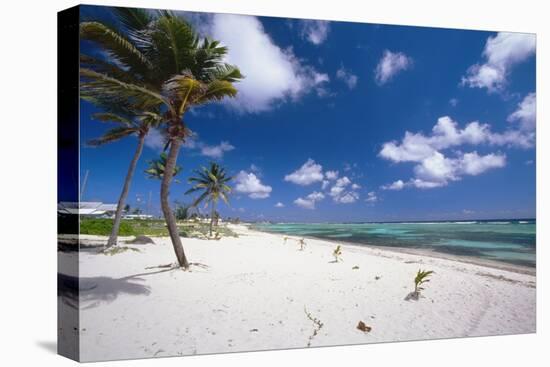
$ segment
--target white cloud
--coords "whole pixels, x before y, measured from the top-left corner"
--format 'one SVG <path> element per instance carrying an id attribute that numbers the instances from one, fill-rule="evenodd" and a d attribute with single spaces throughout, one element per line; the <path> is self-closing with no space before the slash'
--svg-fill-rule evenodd
<path id="1" fill-rule="evenodd" d="M 262 24 L 256 17 L 240 15 L 218 14 L 202 20 L 205 32 L 214 38 L 222 40 L 229 49 L 226 61 L 232 64 L 238 65 L 245 78 L 236 84 L 238 91 L 237 97 L 224 103 L 239 111 L 252 113 L 264 111 L 274 108 L 278 103 L 297 100 L 303 95 L 312 91 L 322 95 L 326 90 L 325 84 L 330 80 L 327 74 L 321 73 L 311 66 L 305 64 L 294 55 L 292 49 L 284 50 L 277 46 L 271 38 L 265 31 Z"/>
<path id="2" fill-rule="evenodd" d="M 378 64 L 375 70 L 375 80 L 380 86 L 390 81 L 395 75 L 401 71 L 407 70 L 412 66 L 413 62 L 412 58 L 409 57 L 403 53 L 399 52 L 394 53 L 388 50 L 385 50 L 383 55 Z"/>
<path id="3" fill-rule="evenodd" d="M 315 161 L 310 158 L 299 169 L 292 173 L 285 176 L 283 180 L 290 182 L 300 185 L 305 186 L 309 185 L 313 183 L 323 181 L 324 177 L 321 165 L 315 163 Z"/>
<path id="4" fill-rule="evenodd" d="M 430 157 L 423 160 L 414 167 L 414 171 L 415 177 L 406 182 L 399 180 L 391 184 L 380 187 L 385 190 L 400 190 L 406 187 L 410 186 L 422 189 L 428 189 L 446 186 L 451 182 L 460 180 L 465 175 L 475 176 L 495 168 L 503 168 L 506 164 L 506 155 L 492 153 L 485 155 L 480 155 L 476 151 L 468 153 L 459 153 L 456 158 L 451 158 L 445 157 L 441 152 L 436 152 Z"/>
<path id="5" fill-rule="evenodd" d="M 534 143 L 534 133 L 526 131 L 513 130 L 509 129 L 502 133 L 492 133 L 489 125 L 480 123 L 476 121 L 469 123 L 462 129 L 459 128 L 457 123 L 447 116 L 438 119 L 437 124 L 433 127 L 431 135 L 427 136 L 421 133 L 412 133 L 407 131 L 401 142 L 395 141 L 384 143 L 379 154 L 381 157 L 396 162 L 420 162 L 427 158 L 432 157 L 437 151 L 466 144 L 475 145 L 483 144 L 515 146 L 525 148 L 531 147 Z"/>
<path id="6" fill-rule="evenodd" d="M 530 93 L 518 104 L 518 108 L 510 115 L 509 115 L 507 120 L 510 122 L 515 122 L 519 123 L 520 129 L 526 131 L 534 131 L 536 127 L 536 93 Z"/>
<path id="7" fill-rule="evenodd" d="M 159 130 L 155 128 L 151 128 L 145 138 L 144 144 L 151 149 L 155 151 L 162 151 L 166 143 L 166 139 L 165 138 Z"/>
<path id="8" fill-rule="evenodd" d="M 316 208 L 315 207 L 316 202 L 323 200 L 325 196 L 323 193 L 315 191 L 304 198 L 300 197 L 295 200 L 294 203 L 298 206 L 302 207 L 303 208 L 312 210 Z"/>
<path id="9" fill-rule="evenodd" d="M 493 153 L 483 156 L 479 156 L 475 151 L 471 153 L 465 153 L 461 158 L 459 162 L 460 165 L 459 168 L 462 173 L 469 175 L 478 175 L 490 169 L 504 167 L 506 164 L 506 156 L 501 154 L 493 154 Z"/>
<path id="10" fill-rule="evenodd" d="M 236 184 L 235 191 L 240 193 L 247 194 L 250 198 L 255 199 L 264 199 L 269 197 L 273 187 L 262 184 L 259 178 L 253 173 L 249 173 L 245 171 L 241 170 L 237 175 L 235 179 Z"/>
<path id="11" fill-rule="evenodd" d="M 302 37 L 315 45 L 319 45 L 323 43 L 326 39 L 328 35 L 330 29 L 330 25 L 328 21 L 316 20 L 300 20 L 300 33 Z"/>
<path id="12" fill-rule="evenodd" d="M 347 204 L 355 202 L 359 199 L 359 195 L 356 191 L 360 186 L 356 184 L 353 184 L 351 180 L 346 176 L 337 179 L 334 184 L 327 193 L 333 198 L 333 202 Z"/>
<path id="13" fill-rule="evenodd" d="M 231 150 L 235 149 L 235 147 L 229 143 L 223 140 L 220 144 L 211 146 L 205 144 L 201 144 L 202 146 L 200 148 L 202 156 L 203 155 L 211 158 L 218 159 L 222 158 L 225 152 L 233 151 Z"/>
<path id="14" fill-rule="evenodd" d="M 381 188 L 384 190 L 392 190 L 397 191 L 401 190 L 405 187 L 405 183 L 401 180 L 397 180 L 390 184 L 386 185 L 382 185 Z"/>
<path id="15" fill-rule="evenodd" d="M 334 199 L 335 201 L 336 202 L 344 204 L 350 204 L 355 202 L 359 199 L 359 195 L 357 192 L 349 191 L 351 192 L 347 192 L 341 196 L 339 196 Z"/>
<path id="16" fill-rule="evenodd" d="M 374 203 L 378 201 L 378 198 L 375 192 L 373 191 L 369 192 L 368 191 L 367 198 L 365 200 L 365 201 L 370 203 Z"/>
<path id="17" fill-rule="evenodd" d="M 326 179 L 329 180 L 334 180 L 338 178 L 339 174 L 339 172 L 337 171 L 326 171 L 325 174 Z"/>
<path id="18" fill-rule="evenodd" d="M 322 190 L 324 190 L 330 185 L 330 181 L 326 180 L 323 180 L 322 183 Z"/>
<path id="19" fill-rule="evenodd" d="M 337 70 L 336 75 L 337 79 L 341 80 L 342 81 L 347 85 L 350 90 L 355 88 L 357 84 L 358 80 L 358 77 L 349 70 L 346 69 L 342 66 Z"/>
<path id="20" fill-rule="evenodd" d="M 477 64 L 473 65 L 467 70 L 467 74 L 462 79 L 461 84 L 474 88 L 487 88 L 489 93 L 497 92 L 501 91 L 505 88 L 510 70 L 513 66 L 524 61 L 536 52 L 536 36 L 532 34 L 512 33 L 500 32 L 495 36 L 487 39 L 483 53 L 485 60 L 484 64 Z"/>
<path id="21" fill-rule="evenodd" d="M 282 203 L 280 201 L 279 203 L 278 201 L 275 205 L 276 208 L 282 208 L 286 206 Z"/>
<path id="22" fill-rule="evenodd" d="M 489 125 L 473 121 L 460 130 L 457 123 L 447 117 L 441 117 L 433 128 L 430 135 L 407 132 L 401 142 L 392 141 L 384 144 L 379 154 L 382 158 L 395 162 L 414 162 L 414 177 L 407 181 L 399 180 L 380 187 L 385 190 L 400 190 L 408 186 L 425 189 L 446 186 L 451 182 L 460 180 L 465 175 L 478 175 L 490 169 L 505 167 L 506 163 L 506 155 L 499 153 L 492 153 L 480 156 L 477 151 L 469 152 L 454 151 L 450 157 L 443 152 L 444 150 L 466 144 L 473 145 L 495 145 L 516 146 L 526 148 L 532 146 L 534 139 L 534 132 L 508 129 L 503 133 L 492 133 Z M 519 119 L 529 114 L 525 113 L 513 119 Z M 525 104 L 521 103 L 519 109 Z M 526 111 L 530 109 L 526 107 Z"/>
<path id="23" fill-rule="evenodd" d="M 223 141 L 216 145 L 210 145 L 203 142 L 199 140 L 198 135 L 195 134 L 187 138 L 184 142 L 182 146 L 187 149 L 192 150 L 198 150 L 198 154 L 214 159 L 221 159 L 226 152 L 229 152 L 235 149 L 233 145 L 226 141 Z"/>
<path id="24" fill-rule="evenodd" d="M 449 104 L 453 107 L 456 107 L 458 105 L 459 101 L 457 98 L 452 98 L 449 100 Z"/>

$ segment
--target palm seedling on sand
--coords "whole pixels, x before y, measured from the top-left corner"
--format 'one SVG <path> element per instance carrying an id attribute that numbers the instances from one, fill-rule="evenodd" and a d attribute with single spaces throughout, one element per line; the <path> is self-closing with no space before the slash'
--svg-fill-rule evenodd
<path id="1" fill-rule="evenodd" d="M 211 211 L 209 230 L 209 235 L 212 236 L 213 224 L 217 216 L 216 207 L 220 197 L 228 205 L 228 194 L 232 191 L 228 184 L 232 179 L 232 176 L 227 176 L 224 168 L 213 162 L 211 162 L 208 168 L 203 166 L 200 170 L 195 170 L 196 176 L 189 178 L 189 182 L 194 186 L 185 193 L 188 194 L 199 191 L 202 191 L 201 195 L 193 202 L 192 207 L 195 207 L 204 201 L 206 206 L 210 205 Z"/>
<path id="2" fill-rule="evenodd" d="M 119 103 L 128 104 L 141 111 L 160 111 L 165 125 L 167 156 L 165 170 L 171 173 L 175 168 L 180 148 L 190 132 L 183 118 L 190 108 L 236 96 L 237 92 L 234 84 L 243 78 L 238 68 L 223 62 L 228 50 L 217 41 L 200 37 L 185 19 L 169 11 L 150 12 L 144 9 L 114 8 L 113 12 L 119 26 L 108 25 L 98 21 L 85 21 L 80 24 L 80 38 L 100 48 L 107 57 L 94 57 L 82 54 L 87 63 L 81 63 L 81 95 L 90 98 L 100 98 L 112 105 Z M 168 197 L 173 175 L 164 175 L 161 184 L 160 196 L 162 209 L 179 265 L 187 270 L 189 266 L 179 235 L 175 217 L 170 207 Z"/>
<path id="3" fill-rule="evenodd" d="M 301 238 L 298 242 L 300 246 L 300 249 L 298 250 L 303 251 L 305 249 L 306 245 L 305 239 L 303 238 Z"/>
<path id="4" fill-rule="evenodd" d="M 423 271 L 419 269 L 414 279 L 415 288 L 413 293 L 418 297 L 420 295 L 420 291 L 424 289 L 422 285 L 430 281 L 431 280 L 427 278 L 434 272 L 432 271 Z"/>
<path id="5" fill-rule="evenodd" d="M 336 245 L 338 246 L 334 249 L 333 253 L 334 259 L 335 257 L 335 262 L 339 262 L 341 259 L 342 252 L 341 245 Z"/>

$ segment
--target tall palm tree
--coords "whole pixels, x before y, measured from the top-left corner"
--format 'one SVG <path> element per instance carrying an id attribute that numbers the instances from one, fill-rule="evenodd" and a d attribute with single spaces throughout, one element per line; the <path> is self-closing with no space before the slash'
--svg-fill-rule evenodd
<path id="1" fill-rule="evenodd" d="M 206 206 L 210 205 L 211 213 L 210 224 L 209 228 L 210 236 L 212 236 L 213 225 L 216 214 L 216 207 L 220 197 L 228 205 L 228 199 L 227 195 L 231 192 L 231 188 L 228 186 L 228 182 L 232 180 L 233 177 L 227 176 L 224 168 L 213 162 L 211 162 L 208 168 L 203 166 L 200 170 L 194 170 L 197 176 L 189 178 L 189 183 L 193 184 L 192 188 L 188 190 L 185 194 L 188 194 L 202 190 L 202 194 L 193 202 L 192 206 L 196 208 L 200 203 L 205 202 Z"/>
<path id="2" fill-rule="evenodd" d="M 114 8 L 114 13 L 121 25 L 120 29 L 95 21 L 80 23 L 81 39 L 93 42 L 109 55 L 108 61 L 85 55 L 81 58 L 81 96 L 94 97 L 100 96 L 112 104 L 127 103 L 139 110 L 152 110 L 161 109 L 166 127 L 168 152 L 165 169 L 169 172 L 174 170 L 181 145 L 190 133 L 183 118 L 186 112 L 192 107 L 236 96 L 237 90 L 233 84 L 243 78 L 238 68 L 223 61 L 228 50 L 217 41 L 199 37 L 188 23 L 180 17 L 168 11 L 161 11 L 154 15 L 142 9 Z M 178 232 L 174 215 L 170 207 L 168 197 L 173 175 L 164 175 L 161 184 L 161 204 L 178 262 L 184 269 L 189 267 Z"/>
<path id="3" fill-rule="evenodd" d="M 151 129 L 157 126 L 162 121 L 162 117 L 158 113 L 150 112 L 143 112 L 134 116 L 127 110 L 124 112 L 120 105 L 116 112 L 107 112 L 95 113 L 91 118 L 104 122 L 109 122 L 118 124 L 119 126 L 110 129 L 100 137 L 89 141 L 88 144 L 92 146 L 98 146 L 117 141 L 129 136 L 137 136 L 138 142 L 127 172 L 118 202 L 111 233 L 107 242 L 107 247 L 116 246 L 121 221 L 125 206 L 132 178 L 138 161 L 142 152 L 146 136 Z M 96 105 L 102 106 L 102 101 L 96 100 Z"/>

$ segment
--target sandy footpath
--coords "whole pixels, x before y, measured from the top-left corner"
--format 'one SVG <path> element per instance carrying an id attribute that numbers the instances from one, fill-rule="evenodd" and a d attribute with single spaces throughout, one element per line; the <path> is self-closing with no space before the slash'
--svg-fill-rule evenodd
<path id="1" fill-rule="evenodd" d="M 132 245 L 141 252 L 129 251 L 111 256 L 100 254 L 93 250 L 82 251 L 80 258 L 80 306 L 81 360 L 85 361 L 307 347 L 472 336 L 534 332 L 536 323 L 535 279 L 533 275 L 427 256 L 343 245 L 342 262 L 335 263 L 332 254 L 335 244 L 326 241 L 306 239 L 307 247 L 301 252 L 297 241 L 291 239 L 284 243 L 283 236 L 253 231 L 243 226 L 234 226 L 240 238 L 224 238 L 219 241 L 183 239 L 185 251 L 193 264 L 189 272 L 159 267 L 176 261 L 169 238 L 155 238 L 156 245 Z M 435 271 L 419 301 L 404 299 L 413 289 L 413 279 L 418 268 Z M 367 334 L 355 328 L 360 320 L 371 328 Z"/>

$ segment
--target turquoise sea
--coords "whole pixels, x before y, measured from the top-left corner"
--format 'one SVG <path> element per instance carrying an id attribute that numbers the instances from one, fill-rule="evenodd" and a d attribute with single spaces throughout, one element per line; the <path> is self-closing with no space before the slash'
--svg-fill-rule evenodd
<path id="1" fill-rule="evenodd" d="M 345 223 L 341 224 L 327 223 L 314 223 L 310 224 L 298 223 L 266 223 L 256 224 L 252 227 L 258 230 L 291 235 L 313 237 L 323 239 L 341 241 L 355 244 L 385 247 L 395 247 L 411 249 L 427 249 L 447 254 L 494 260 L 519 265 L 535 267 L 536 263 L 536 221 L 532 219 L 515 219 L 513 220 L 487 220 L 389 223 Z"/>

